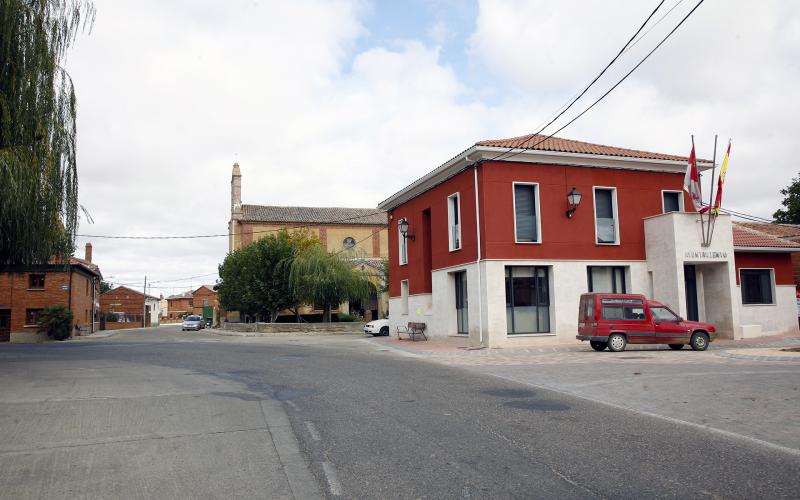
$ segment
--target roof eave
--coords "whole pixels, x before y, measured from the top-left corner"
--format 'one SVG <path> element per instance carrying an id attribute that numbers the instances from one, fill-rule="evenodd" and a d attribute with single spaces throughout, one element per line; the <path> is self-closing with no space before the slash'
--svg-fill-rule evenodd
<path id="1" fill-rule="evenodd" d="M 760 247 L 744 246 L 740 246 L 734 245 L 734 251 L 760 252 L 779 253 L 796 252 L 800 252 L 800 247 Z"/>
<path id="2" fill-rule="evenodd" d="M 540 163 L 581 166 L 599 168 L 613 168 L 678 173 L 684 172 L 686 168 L 686 161 L 680 160 L 650 159 L 618 156 L 560 152 L 489 146 L 472 146 L 378 204 L 377 208 L 388 211 L 430 189 L 462 171 L 464 167 L 477 161 L 493 160 L 502 154 L 513 155 L 513 161 L 517 162 Z M 698 161 L 698 168 L 701 172 L 712 168 L 712 162 Z"/>

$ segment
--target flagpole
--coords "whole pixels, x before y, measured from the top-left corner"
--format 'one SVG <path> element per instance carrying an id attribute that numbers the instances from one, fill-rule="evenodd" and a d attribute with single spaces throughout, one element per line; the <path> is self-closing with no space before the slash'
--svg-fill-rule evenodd
<path id="1" fill-rule="evenodd" d="M 701 242 L 702 246 L 706 246 L 705 243 L 705 229 L 703 215 L 701 211 L 699 214 L 701 225 Z M 694 135 L 692 133 L 691 137 L 692 141 L 692 149 L 695 153 L 695 159 L 696 157 L 696 152 L 694 139 Z M 702 187 L 700 182 L 698 182 L 699 188 L 701 192 Z M 700 193 L 700 200 L 702 200 L 702 193 Z M 697 173 L 699 179 L 699 168 Z M 701 203 L 701 210 L 702 208 L 702 201 Z M 696 158 L 695 163 L 696 165 Z"/>
<path id="2" fill-rule="evenodd" d="M 712 208 L 714 196 L 714 179 L 716 164 L 716 155 L 718 136 L 716 133 L 715 135 L 712 163 L 712 172 L 710 182 L 710 195 L 709 199 L 708 222 L 708 231 L 706 239 L 705 246 L 709 246 L 710 245 L 713 232 L 713 222 L 715 219 Z"/>

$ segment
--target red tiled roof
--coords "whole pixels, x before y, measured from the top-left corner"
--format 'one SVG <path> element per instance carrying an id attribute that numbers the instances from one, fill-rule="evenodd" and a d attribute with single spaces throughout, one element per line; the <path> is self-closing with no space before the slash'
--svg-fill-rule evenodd
<path id="1" fill-rule="evenodd" d="M 733 241 L 734 247 L 780 248 L 784 248 L 791 249 L 796 248 L 800 249 L 800 244 L 796 243 L 785 238 L 780 238 L 750 227 L 750 223 L 746 223 L 734 222 L 732 227 L 733 231 Z"/>
<path id="2" fill-rule="evenodd" d="M 753 222 L 737 222 L 738 225 L 777 237 L 783 239 L 787 239 L 790 241 L 798 241 L 800 238 L 800 225 L 796 224 L 761 223 Z"/>
<path id="3" fill-rule="evenodd" d="M 504 139 L 485 140 L 477 142 L 476 146 L 528 149 L 568 153 L 587 154 L 660 160 L 683 161 L 688 161 L 688 157 L 664 154 L 602 145 L 555 137 L 549 138 L 545 135 L 537 134 L 530 134 L 522 136 Z M 697 159 L 702 162 L 708 162 L 708 160 Z"/>

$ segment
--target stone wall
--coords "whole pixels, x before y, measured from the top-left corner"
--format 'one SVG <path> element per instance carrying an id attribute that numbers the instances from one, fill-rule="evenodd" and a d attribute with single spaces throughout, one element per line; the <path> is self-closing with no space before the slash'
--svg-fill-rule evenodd
<path id="1" fill-rule="evenodd" d="M 244 323 L 222 322 L 222 330 L 233 332 L 243 332 L 280 335 L 305 334 L 323 335 L 332 334 L 362 333 L 365 323 L 357 322 L 313 323 Z"/>

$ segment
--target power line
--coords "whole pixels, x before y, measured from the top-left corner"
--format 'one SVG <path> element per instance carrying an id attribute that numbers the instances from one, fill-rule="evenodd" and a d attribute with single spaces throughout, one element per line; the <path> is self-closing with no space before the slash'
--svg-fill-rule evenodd
<path id="1" fill-rule="evenodd" d="M 597 99 L 593 103 L 564 125 L 551 134 L 545 137 L 534 144 L 521 149 L 517 152 L 513 154 L 500 159 L 500 161 L 505 161 L 520 154 L 525 150 L 533 149 L 540 144 L 552 138 L 558 133 L 576 121 L 604 99 L 633 73 L 637 69 L 659 48 L 674 34 L 677 30 L 696 10 L 705 0 L 699 0 L 698 2 L 668 34 L 643 58 L 627 73 L 607 91 Z M 516 147 L 510 147 L 507 151 L 498 156 L 502 156 L 512 151 Z"/>
<path id="2" fill-rule="evenodd" d="M 569 104 L 565 107 L 553 118 L 538 130 L 534 135 L 537 135 L 547 128 L 571 108 L 598 80 L 619 58 L 656 13 L 663 4 L 665 0 L 661 0 L 637 30 L 614 57 L 577 96 L 573 98 Z M 494 160 L 511 151 L 512 147 L 509 151 L 500 154 L 491 159 Z"/>

